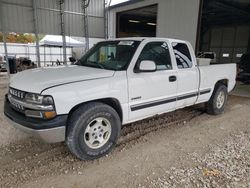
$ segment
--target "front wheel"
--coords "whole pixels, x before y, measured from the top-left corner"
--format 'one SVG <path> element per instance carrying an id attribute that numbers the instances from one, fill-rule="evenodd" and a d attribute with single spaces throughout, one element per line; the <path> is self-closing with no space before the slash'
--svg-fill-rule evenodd
<path id="1" fill-rule="evenodd" d="M 82 160 L 90 160 L 98 158 L 110 152 L 115 145 L 120 134 L 121 122 L 119 116 L 115 110 L 111 107 L 103 103 L 93 102 L 94 103 L 89 103 L 79 107 L 72 115 L 70 118 L 67 129 L 66 143 L 71 152 L 75 155 Z"/>
<path id="2" fill-rule="evenodd" d="M 207 108 L 207 112 L 208 114 L 217 115 L 223 113 L 223 111 L 224 111 L 228 96 L 227 87 L 223 84 L 220 84 L 216 85 L 213 93 L 210 99 L 207 103 L 206 108 Z"/>

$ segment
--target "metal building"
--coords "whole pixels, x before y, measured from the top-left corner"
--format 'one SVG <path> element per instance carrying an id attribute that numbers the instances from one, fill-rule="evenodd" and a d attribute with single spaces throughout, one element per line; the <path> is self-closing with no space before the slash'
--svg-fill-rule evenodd
<path id="1" fill-rule="evenodd" d="M 109 37 L 113 37 L 134 36 L 149 36 L 166 37 L 186 39 L 190 41 L 194 47 L 196 42 L 197 27 L 199 14 L 199 10 L 200 0 L 136 0 L 132 0 L 127 2 L 110 7 L 108 21 L 109 19 Z M 140 23 L 142 27 L 137 27 Z M 146 31 L 151 31 L 147 33 Z"/>
<path id="2" fill-rule="evenodd" d="M 109 37 L 143 36 L 154 37 L 154 36 L 161 37 L 177 38 L 190 41 L 197 53 L 201 51 L 204 52 L 216 52 L 216 62 L 225 63 L 238 62 L 243 54 L 250 52 L 250 0 L 132 0 L 127 2 L 110 7 L 108 21 L 109 19 Z"/>
<path id="3" fill-rule="evenodd" d="M 0 0 L 0 32 L 5 34 L 10 32 L 23 33 L 34 33 L 36 36 L 36 51 L 38 64 L 40 64 L 40 56 L 38 34 L 43 34 L 62 35 L 63 41 L 63 46 L 64 62 L 66 62 L 66 41 L 65 36 L 86 37 L 86 45 L 88 48 L 88 38 L 90 37 L 105 38 L 105 19 L 104 21 L 105 13 L 105 0 Z M 5 40 L 5 53 L 8 54 L 8 49 Z"/>
<path id="4" fill-rule="evenodd" d="M 84 27 L 85 25 L 84 14 L 84 10 L 83 6 L 87 6 L 88 22 L 89 32 L 89 37 L 97 37 L 104 38 L 104 0 L 90 0 L 92 1 L 84 0 L 7 0 L 0 0 L 1 16 L 1 20 L 0 31 L 10 32 L 25 33 L 34 33 L 35 31 L 40 34 L 44 34 L 61 35 L 63 31 L 65 35 L 72 36 L 77 36 L 82 37 L 86 35 Z M 89 3 L 89 5 L 85 5 L 85 3 Z M 65 24 L 62 27 L 61 23 Z"/>
<path id="5" fill-rule="evenodd" d="M 61 34 L 65 42 L 65 36 L 85 37 L 88 44 L 88 38 L 93 37 L 102 38 L 106 37 L 110 38 L 132 36 L 166 37 L 183 39 L 191 42 L 197 53 L 200 51 L 211 51 L 216 53 L 216 60 L 223 63 L 239 61 L 241 55 L 250 51 L 250 0 L 132 0 L 119 4 L 113 6 L 109 8 L 106 21 L 105 20 L 105 0 L 0 0 L 0 32 L 6 33 L 11 32 L 27 33 L 42 34 Z M 38 63 L 40 56 L 39 45 L 37 40 L 36 54 Z M 64 63 L 66 60 L 66 47 L 64 42 L 63 52 L 64 56 Z M 6 54 L 9 50 L 5 47 Z"/>
<path id="6" fill-rule="evenodd" d="M 226 63 L 235 63 L 239 62 L 242 55 L 246 53 L 250 53 L 250 0 L 215 0 L 211 1 L 203 0 L 200 28 L 199 47 L 199 51 L 212 51 L 216 53 L 216 58 L 217 62 Z"/>

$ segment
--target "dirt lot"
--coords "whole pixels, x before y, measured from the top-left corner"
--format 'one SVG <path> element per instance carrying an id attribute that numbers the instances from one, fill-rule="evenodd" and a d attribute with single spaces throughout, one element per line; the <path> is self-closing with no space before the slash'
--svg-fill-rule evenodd
<path id="1" fill-rule="evenodd" d="M 4 78 L 0 76 L 0 111 L 0 146 L 0 187 L 68 187 L 72 188 L 93 187 L 213 187 L 250 187 L 250 121 L 249 117 L 250 107 L 250 98 L 236 97 L 231 96 L 225 114 L 218 116 L 211 116 L 204 113 L 202 106 L 198 106 L 181 110 L 161 116 L 146 120 L 137 123 L 126 125 L 122 130 L 122 136 L 117 146 L 112 153 L 105 157 L 94 161 L 80 161 L 71 155 L 63 143 L 55 144 L 45 144 L 26 135 L 14 129 L 4 120 L 2 112 L 3 106 L 3 96 L 7 89 Z"/>

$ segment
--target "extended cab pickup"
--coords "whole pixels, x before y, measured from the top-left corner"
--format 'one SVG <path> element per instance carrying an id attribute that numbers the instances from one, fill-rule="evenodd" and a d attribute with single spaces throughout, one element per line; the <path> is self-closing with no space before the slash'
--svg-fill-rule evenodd
<path id="1" fill-rule="evenodd" d="M 112 149 L 118 139 L 122 125 L 192 105 L 206 102 L 206 109 L 209 114 L 219 114 L 223 112 L 227 99 L 228 93 L 235 87 L 236 69 L 236 64 L 223 64 L 202 66 L 198 65 L 193 49 L 189 42 L 174 39 L 160 38 L 125 38 L 105 41 L 98 43 L 83 56 L 75 65 L 59 67 L 41 68 L 24 71 L 15 75 L 11 80 L 5 102 L 4 112 L 7 118 L 14 126 L 39 137 L 48 142 L 58 142 L 65 141 L 71 152 L 81 159 L 94 159 L 104 155 Z"/>

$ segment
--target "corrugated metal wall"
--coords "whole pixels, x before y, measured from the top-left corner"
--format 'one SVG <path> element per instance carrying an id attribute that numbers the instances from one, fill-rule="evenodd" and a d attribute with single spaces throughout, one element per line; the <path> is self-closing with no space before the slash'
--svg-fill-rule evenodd
<path id="1" fill-rule="evenodd" d="M 0 31 L 8 32 L 27 33 L 35 33 L 33 14 L 33 4 L 32 0 L 0 0 L 0 11 L 2 23 L 0 25 Z M 60 7 L 59 0 L 36 0 L 37 10 L 38 33 L 43 34 L 50 34 L 59 35 L 61 34 Z M 77 36 L 81 37 L 85 36 L 83 27 L 84 27 L 83 13 L 82 8 L 82 0 L 64 0 L 65 29 L 65 34 L 71 36 Z M 89 17 L 88 16 L 89 32 L 89 37 L 104 38 L 104 0 L 91 0 L 88 9 L 87 9 Z"/>

